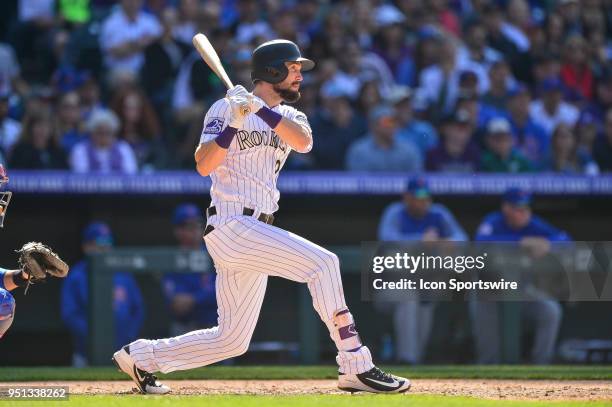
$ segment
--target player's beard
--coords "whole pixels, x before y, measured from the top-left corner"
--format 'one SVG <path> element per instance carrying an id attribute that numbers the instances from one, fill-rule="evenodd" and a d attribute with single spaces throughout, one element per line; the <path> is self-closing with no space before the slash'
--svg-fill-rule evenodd
<path id="1" fill-rule="evenodd" d="M 273 88 L 276 92 L 283 100 L 284 102 L 289 103 L 294 103 L 298 101 L 300 99 L 301 95 L 299 91 L 295 91 L 290 89 L 290 87 L 288 88 L 281 88 L 279 84 L 275 84 L 274 83 Z M 292 86 L 296 83 L 294 83 L 288 86 Z"/>

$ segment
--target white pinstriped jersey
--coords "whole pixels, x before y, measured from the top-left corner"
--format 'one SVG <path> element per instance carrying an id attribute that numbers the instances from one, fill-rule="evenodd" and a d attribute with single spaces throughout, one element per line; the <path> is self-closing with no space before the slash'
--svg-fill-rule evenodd
<path id="1" fill-rule="evenodd" d="M 254 114 L 249 114 L 245 119 L 243 127 L 239 129 L 230 146 L 224 162 L 215 169 L 210 175 L 212 182 L 211 193 L 212 205 L 218 206 L 222 202 L 238 202 L 246 207 L 270 214 L 278 210 L 278 202 L 280 194 L 276 186 L 278 175 L 290 153 L 291 149 L 264 121 Z M 211 106 L 205 117 L 200 142 L 201 144 L 215 139 L 230 122 L 231 110 L 228 100 L 224 98 L 217 101 Z M 301 125 L 311 134 L 311 130 L 305 114 L 288 105 L 281 104 L 276 106 L 272 110 Z M 312 148 L 312 142 L 305 153 Z"/>

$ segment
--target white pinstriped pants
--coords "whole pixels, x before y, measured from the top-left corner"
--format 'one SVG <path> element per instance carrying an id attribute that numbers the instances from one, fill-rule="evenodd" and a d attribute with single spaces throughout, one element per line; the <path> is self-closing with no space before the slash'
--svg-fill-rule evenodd
<path id="1" fill-rule="evenodd" d="M 338 350 L 336 360 L 342 373 L 355 374 L 364 372 L 374 367 L 369 349 L 365 346 L 350 352 L 342 342 L 332 320 L 335 312 L 346 307 L 340 272 L 338 257 L 331 252 L 297 235 L 256 220 L 258 213 L 252 217 L 239 215 L 223 217 L 216 215 L 210 218 L 216 229 L 205 237 L 207 248 L 214 261 L 217 273 L 216 286 L 216 295 L 218 306 L 218 327 L 193 331 L 176 337 L 156 340 L 137 340 L 130 345 L 130 352 L 139 368 L 151 372 L 160 371 L 164 373 L 200 367 L 243 354 L 247 351 L 258 318 L 265 293 L 268 276 L 278 276 L 302 283 L 306 283 L 313 299 L 314 308 L 328 328 Z"/>

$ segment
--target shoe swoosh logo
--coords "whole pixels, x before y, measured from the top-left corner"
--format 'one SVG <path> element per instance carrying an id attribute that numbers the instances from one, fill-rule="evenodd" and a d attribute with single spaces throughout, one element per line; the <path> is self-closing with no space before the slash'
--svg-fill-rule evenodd
<path id="1" fill-rule="evenodd" d="M 396 380 L 394 378 L 392 383 L 390 383 L 384 382 L 369 378 L 364 378 L 364 380 L 366 380 L 388 388 L 392 390 L 394 390 L 398 389 L 402 385 Z"/>
<path id="2" fill-rule="evenodd" d="M 138 370 L 135 365 L 134 368 L 134 372 L 138 380 L 141 382 L 144 380 L 142 376 L 139 374 Z"/>

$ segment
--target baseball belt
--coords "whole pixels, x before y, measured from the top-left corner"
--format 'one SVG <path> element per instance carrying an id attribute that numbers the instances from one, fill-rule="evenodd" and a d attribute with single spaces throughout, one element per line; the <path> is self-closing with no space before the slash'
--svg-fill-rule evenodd
<path id="1" fill-rule="evenodd" d="M 274 221 L 274 216 L 271 214 L 267 214 L 261 213 L 257 219 L 257 220 L 262 222 L 268 224 L 272 225 Z M 217 214 L 216 207 L 212 206 L 207 208 L 206 212 L 207 218 Z M 243 216 L 254 216 L 255 210 L 250 208 L 244 207 L 243 210 Z M 204 236 L 213 231 L 214 227 L 210 224 L 206 226 L 204 232 Z"/>

